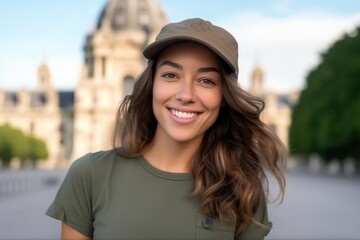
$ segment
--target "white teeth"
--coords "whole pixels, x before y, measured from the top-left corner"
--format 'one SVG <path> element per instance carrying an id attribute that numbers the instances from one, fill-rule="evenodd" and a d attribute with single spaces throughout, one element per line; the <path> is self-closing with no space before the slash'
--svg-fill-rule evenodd
<path id="1" fill-rule="evenodd" d="M 190 119 L 196 117 L 198 114 L 197 113 L 183 112 L 172 109 L 171 112 L 174 115 L 179 118 L 186 119 Z"/>

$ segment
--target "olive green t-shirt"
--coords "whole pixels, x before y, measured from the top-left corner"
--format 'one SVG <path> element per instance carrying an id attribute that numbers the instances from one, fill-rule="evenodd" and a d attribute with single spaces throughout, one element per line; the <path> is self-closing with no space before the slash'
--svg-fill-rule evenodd
<path id="1" fill-rule="evenodd" d="M 253 224 L 248 225 L 239 236 L 234 236 L 234 226 L 224 225 L 217 220 L 205 217 L 199 210 L 199 199 L 190 195 L 195 185 L 189 173 L 173 173 L 162 171 L 153 167 L 142 157 L 130 159 L 120 157 L 113 151 L 102 151 L 104 152 L 90 153 L 80 158 L 72 164 L 53 202 L 47 211 L 47 215 L 60 220 L 85 235 L 94 239 L 154 239 L 158 240 L 163 239 L 204 239 L 208 240 L 215 239 L 236 239 L 257 240 L 262 239 L 270 231 L 271 225 L 267 218 L 266 204 L 261 204 L 255 216 L 257 220 L 269 227 L 265 229 Z"/>

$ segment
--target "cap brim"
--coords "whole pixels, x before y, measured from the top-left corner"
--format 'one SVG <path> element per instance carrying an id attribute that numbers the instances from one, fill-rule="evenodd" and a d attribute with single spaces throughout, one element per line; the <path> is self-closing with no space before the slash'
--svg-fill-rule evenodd
<path id="1" fill-rule="evenodd" d="M 173 44 L 180 42 L 187 41 L 191 41 L 199 43 L 207 47 L 217 54 L 220 58 L 224 60 L 227 65 L 235 72 L 237 71 L 235 67 L 231 65 L 231 61 L 227 58 L 225 54 L 219 51 L 216 47 L 212 45 L 208 42 L 206 42 L 201 39 L 191 36 L 186 36 L 182 35 L 180 36 L 173 36 L 162 40 L 156 41 L 147 46 L 143 51 L 143 55 L 148 59 L 152 59 L 154 58 L 167 47 Z"/>

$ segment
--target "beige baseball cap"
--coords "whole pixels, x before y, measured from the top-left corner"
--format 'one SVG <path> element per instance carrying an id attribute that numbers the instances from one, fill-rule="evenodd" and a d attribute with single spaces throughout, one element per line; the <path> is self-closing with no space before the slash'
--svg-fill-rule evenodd
<path id="1" fill-rule="evenodd" d="M 193 41 L 201 44 L 207 47 L 213 51 L 222 59 L 227 63 L 234 73 L 238 74 L 238 45 L 236 40 L 229 32 L 222 28 L 214 25 L 210 22 L 199 18 L 193 18 L 191 19 L 187 19 L 183 21 L 175 23 L 169 23 L 163 27 L 153 43 L 147 46 L 143 51 L 144 56 L 148 59 L 152 59 L 165 48 L 174 43 L 184 41 Z"/>

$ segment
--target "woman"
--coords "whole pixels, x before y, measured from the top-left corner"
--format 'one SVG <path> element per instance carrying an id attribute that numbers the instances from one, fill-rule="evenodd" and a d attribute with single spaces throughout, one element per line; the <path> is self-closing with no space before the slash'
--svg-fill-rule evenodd
<path id="1" fill-rule="evenodd" d="M 144 49 L 144 56 L 149 59 L 148 65 L 135 84 L 132 95 L 126 97 L 118 111 L 113 150 L 87 154 L 73 163 L 53 203 L 46 214 L 62 221 L 62 239 L 257 239 L 263 239 L 272 228 L 267 217 L 266 198 L 267 187 L 266 168 L 276 177 L 280 186 L 280 197 L 283 196 L 285 181 L 280 167 L 285 161 L 286 150 L 280 140 L 258 117 L 265 106 L 262 100 L 252 97 L 241 89 L 237 82 L 238 67 L 237 56 L 237 43 L 233 36 L 225 30 L 201 19 L 188 19 L 182 22 L 168 24 L 161 31 L 154 42 Z"/>

